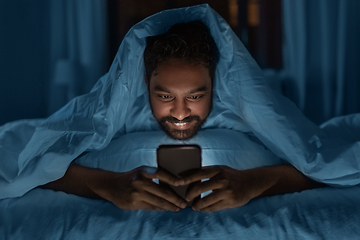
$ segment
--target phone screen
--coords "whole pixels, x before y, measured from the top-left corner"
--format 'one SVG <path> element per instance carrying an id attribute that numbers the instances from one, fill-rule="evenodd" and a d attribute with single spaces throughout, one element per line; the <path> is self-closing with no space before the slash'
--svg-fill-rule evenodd
<path id="1" fill-rule="evenodd" d="M 160 145 L 157 150 L 157 159 L 158 167 L 167 171 L 171 173 L 177 177 L 180 178 L 182 174 L 190 170 L 199 169 L 201 168 L 201 148 L 197 145 Z M 186 190 L 187 192 L 188 185 L 175 187 L 170 185 L 171 188 L 181 197 L 185 200 Z M 167 184 L 165 183 L 160 181 L 160 184 Z M 191 207 L 191 202 L 187 204 Z"/>

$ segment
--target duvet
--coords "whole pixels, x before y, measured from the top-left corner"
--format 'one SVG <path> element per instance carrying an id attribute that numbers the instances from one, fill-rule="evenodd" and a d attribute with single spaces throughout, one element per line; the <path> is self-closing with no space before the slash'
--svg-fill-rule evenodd
<path id="1" fill-rule="evenodd" d="M 342 188 L 328 187 L 257 199 L 242 207 L 211 213 L 204 213 L 193 211 L 189 208 L 185 209 L 178 213 L 168 212 L 134 211 L 123 211 L 107 201 L 90 199 L 55 191 L 36 188 L 19 197 L 0 200 L 0 236 L 4 239 L 256 239 L 359 239 L 360 233 L 360 186 Z M 189 141 L 177 141 L 170 139 L 161 131 L 139 132 L 125 135 L 113 141 L 101 151 L 89 152 L 78 158 L 76 162 L 85 166 L 94 167 L 115 171 L 127 171 L 142 165 L 156 166 L 156 148 L 160 143 L 185 144 L 198 143 L 202 149 L 203 165 L 227 165 L 237 169 L 241 169 L 280 164 L 284 162 L 260 143 L 253 141 L 251 136 L 231 130 L 221 129 L 200 131 L 196 137 Z"/>
<path id="2" fill-rule="evenodd" d="M 90 93 L 75 98 L 48 119 L 16 121 L 0 127 L 0 238 L 9 239 L 229 239 L 359 239 L 360 209 L 360 113 L 332 119 L 319 127 L 310 121 L 287 99 L 272 91 L 264 79 L 261 70 L 225 21 L 206 4 L 192 7 L 165 11 L 154 15 L 135 25 L 125 37 L 108 73 L 99 80 Z M 202 150 L 203 165 L 227 165 L 234 168 L 243 169 L 286 163 L 291 164 L 308 177 L 320 182 L 326 183 L 329 187 L 253 200 L 243 207 L 211 213 L 201 213 L 186 209 L 178 213 L 138 211 L 124 211 L 105 201 L 88 199 L 49 190 L 39 189 L 38 186 L 62 177 L 71 162 L 75 161 L 81 165 L 115 171 L 127 171 L 141 165 L 156 166 L 156 147 L 163 143 L 199 144 Z M 159 34 L 174 23 L 201 19 L 209 27 L 221 54 L 215 75 L 213 94 L 213 108 L 203 127 L 195 137 L 186 141 L 171 140 L 160 130 L 150 108 L 144 76 L 145 72 L 142 56 L 146 41 L 146 37 Z"/>

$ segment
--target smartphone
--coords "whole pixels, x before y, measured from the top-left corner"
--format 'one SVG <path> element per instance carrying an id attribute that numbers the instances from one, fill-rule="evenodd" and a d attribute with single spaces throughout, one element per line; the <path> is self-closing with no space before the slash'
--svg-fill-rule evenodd
<path id="1" fill-rule="evenodd" d="M 165 170 L 169 172 L 179 178 L 184 174 L 190 170 L 201 169 L 201 148 L 197 145 L 160 145 L 157 149 L 157 160 L 158 168 Z M 160 180 L 159 184 L 165 184 L 169 186 L 182 198 L 185 200 L 186 193 L 189 185 L 175 187 L 161 181 Z M 188 207 L 192 205 L 192 201 L 187 203 Z"/>

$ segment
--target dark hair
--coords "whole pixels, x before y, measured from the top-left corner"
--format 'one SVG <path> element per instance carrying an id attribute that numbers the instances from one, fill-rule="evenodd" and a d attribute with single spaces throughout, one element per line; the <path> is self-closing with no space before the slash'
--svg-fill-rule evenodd
<path id="1" fill-rule="evenodd" d="M 212 80 L 213 80 L 217 63 L 219 59 L 219 52 L 215 42 L 207 26 L 200 21 L 192 21 L 185 23 L 179 23 L 172 26 L 163 34 L 149 37 L 147 39 L 147 45 L 144 54 L 144 59 L 146 71 L 146 76 L 150 81 L 151 75 L 158 65 L 170 59 L 174 59 L 184 61 L 194 65 L 201 64 L 209 69 L 209 73 Z"/>

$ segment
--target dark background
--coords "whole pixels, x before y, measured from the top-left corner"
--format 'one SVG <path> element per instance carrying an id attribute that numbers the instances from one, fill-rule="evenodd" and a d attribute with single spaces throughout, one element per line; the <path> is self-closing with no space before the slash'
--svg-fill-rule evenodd
<path id="1" fill-rule="evenodd" d="M 50 32 L 49 15 L 50 3 L 46 0 L 18 0 L 6 1 L 0 0 L 0 125 L 18 119 L 41 118 L 47 117 L 52 113 L 48 107 L 48 99 L 50 72 Z M 281 0 L 214 0 L 210 1 L 190 0 L 159 0 L 155 1 L 141 0 L 107 0 L 109 42 L 108 47 L 109 67 L 123 37 L 132 25 L 157 12 L 168 9 L 207 3 L 226 19 L 262 68 L 269 68 L 280 69 L 282 65 L 281 42 Z"/>

